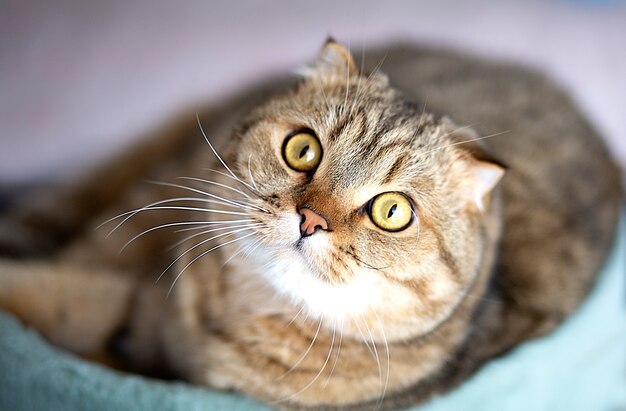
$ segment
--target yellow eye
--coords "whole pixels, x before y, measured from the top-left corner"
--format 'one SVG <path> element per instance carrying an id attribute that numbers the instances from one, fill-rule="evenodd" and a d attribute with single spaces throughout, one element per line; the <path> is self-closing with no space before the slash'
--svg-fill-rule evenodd
<path id="1" fill-rule="evenodd" d="M 322 156 L 322 148 L 318 139 L 312 134 L 308 132 L 299 132 L 286 140 L 283 146 L 283 157 L 286 163 L 294 170 L 302 172 L 308 172 L 314 170 L 320 163 Z"/>
<path id="2" fill-rule="evenodd" d="M 403 194 L 396 192 L 388 192 L 380 194 L 372 199 L 368 211 L 370 217 L 373 223 L 380 228 L 386 231 L 396 232 L 406 229 L 411 223 L 413 215 L 413 211 L 411 203 Z"/>

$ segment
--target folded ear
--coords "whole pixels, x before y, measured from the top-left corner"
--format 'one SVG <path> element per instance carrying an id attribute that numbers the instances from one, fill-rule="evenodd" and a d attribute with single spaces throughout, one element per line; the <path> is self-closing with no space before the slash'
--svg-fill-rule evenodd
<path id="1" fill-rule="evenodd" d="M 473 174 L 474 183 L 473 190 L 473 202 L 480 211 L 485 211 L 486 207 L 486 198 L 497 185 L 504 175 L 505 173 L 505 169 L 496 164 L 484 161 L 474 160 L 475 161 L 470 161 Z"/>
<path id="2" fill-rule="evenodd" d="M 465 195 L 470 202 L 482 212 L 487 209 L 489 195 L 504 176 L 507 168 L 502 162 L 498 160 L 491 154 L 486 146 L 480 141 L 477 133 L 470 127 L 458 127 L 448 119 L 444 119 L 444 127 L 448 130 L 446 133 L 452 140 L 454 146 L 463 152 L 463 161 L 466 171 L 463 186 Z"/>
<path id="3" fill-rule="evenodd" d="M 345 75 L 347 70 L 349 74 L 354 75 L 358 74 L 359 72 L 358 66 L 356 65 L 352 56 L 348 49 L 331 38 L 329 38 L 323 47 L 317 59 L 316 68 L 319 72 L 329 74 L 341 74 Z"/>

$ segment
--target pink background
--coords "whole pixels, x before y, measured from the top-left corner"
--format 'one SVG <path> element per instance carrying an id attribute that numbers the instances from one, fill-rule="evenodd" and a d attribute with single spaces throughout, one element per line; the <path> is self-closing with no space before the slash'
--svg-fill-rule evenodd
<path id="1" fill-rule="evenodd" d="M 62 177 L 124 146 L 152 124 L 192 102 L 218 99 L 221 95 L 274 72 L 287 71 L 313 59 L 328 34 L 358 50 L 397 39 L 413 39 L 421 42 L 447 45 L 490 56 L 517 61 L 543 69 L 569 90 L 609 141 L 617 157 L 626 165 L 626 4 L 622 2 L 562 1 L 376 1 L 371 0 L 342 2 L 326 0 L 300 2 L 283 0 L 217 3 L 197 0 L 177 3 L 61 0 L 45 2 L 7 0 L 0 2 L 0 182 L 17 182 L 33 179 Z"/>

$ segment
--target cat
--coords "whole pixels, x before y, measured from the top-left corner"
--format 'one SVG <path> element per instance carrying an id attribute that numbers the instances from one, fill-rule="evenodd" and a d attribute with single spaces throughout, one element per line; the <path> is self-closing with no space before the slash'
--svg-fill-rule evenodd
<path id="1" fill-rule="evenodd" d="M 168 369 L 173 375 L 199 385 L 240 391 L 282 409 L 393 409 L 418 403 L 454 387 L 487 361 L 526 340 L 547 334 L 574 310 L 588 292 L 612 242 L 623 196 L 620 172 L 600 138 L 564 93 L 540 74 L 519 67 L 403 44 L 367 53 L 368 67 L 360 67 L 345 47 L 329 39 L 314 65 L 303 70 L 300 77 L 271 80 L 199 115 L 182 116 L 132 149 L 73 182 L 25 197 L 5 211 L 0 221 L 0 304 L 53 342 L 87 357 L 103 359 L 149 374 Z M 162 250 L 177 242 L 170 254 Z"/>

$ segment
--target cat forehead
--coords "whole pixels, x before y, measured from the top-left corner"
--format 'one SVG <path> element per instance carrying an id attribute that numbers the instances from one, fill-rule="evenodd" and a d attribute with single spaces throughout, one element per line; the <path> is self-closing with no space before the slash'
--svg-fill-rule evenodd
<path id="1" fill-rule="evenodd" d="M 323 176 L 330 188 L 336 188 L 342 191 L 351 187 L 372 184 L 383 186 L 395 185 L 402 186 L 418 180 L 419 175 L 439 162 L 431 156 L 420 156 L 432 149 L 441 137 L 441 120 L 426 112 L 424 105 L 408 101 L 388 86 L 376 85 L 368 87 L 368 80 L 363 78 L 362 83 L 353 79 L 349 85 L 327 86 L 305 82 L 287 93 L 277 96 L 256 113 L 256 119 L 261 128 L 251 127 L 253 135 L 258 129 L 257 138 L 251 139 L 254 144 L 266 145 L 270 142 L 275 156 L 280 157 L 285 138 L 301 129 L 312 130 L 321 142 L 324 157 L 315 175 Z M 265 151 L 268 147 L 256 147 L 251 151 L 271 153 Z"/>

